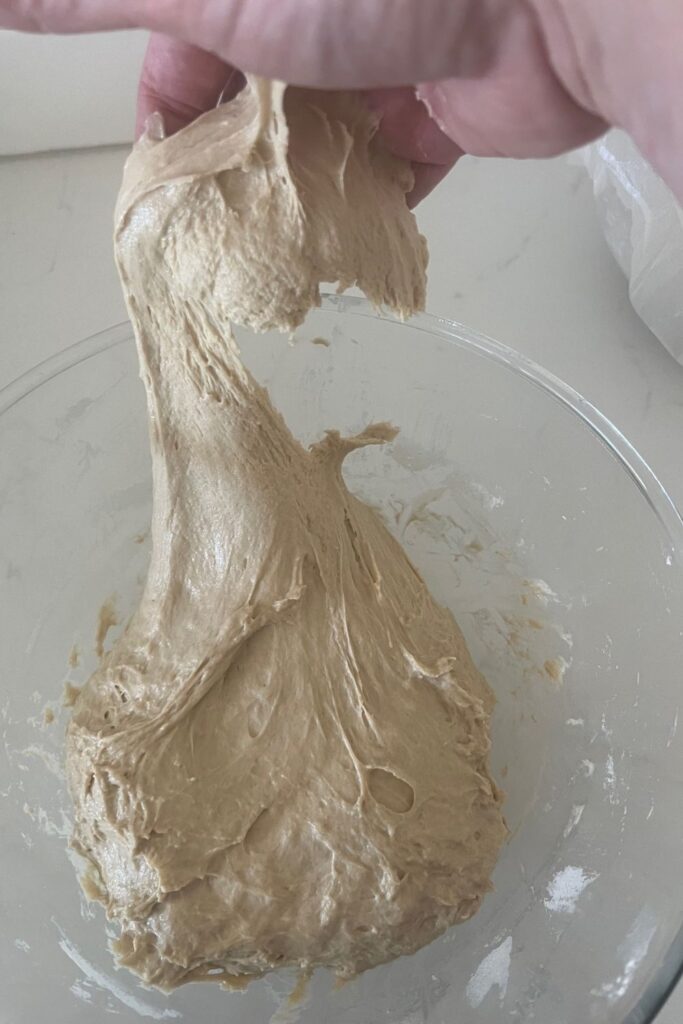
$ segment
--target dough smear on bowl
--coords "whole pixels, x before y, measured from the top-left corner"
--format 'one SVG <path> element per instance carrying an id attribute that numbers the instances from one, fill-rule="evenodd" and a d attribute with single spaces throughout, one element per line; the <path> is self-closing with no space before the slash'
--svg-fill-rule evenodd
<path id="1" fill-rule="evenodd" d="M 413 178 L 409 167 L 383 150 L 372 118 L 352 95 L 312 93 L 251 79 L 240 95 L 167 140 L 144 137 L 128 160 L 116 215 L 115 245 L 121 279 L 135 330 L 149 411 L 154 487 L 151 562 L 144 595 L 126 630 L 79 694 L 68 730 L 66 763 L 75 810 L 74 846 L 89 861 L 88 884 L 120 927 L 116 958 L 148 982 L 166 990 L 197 978 L 258 975 L 277 967 L 325 965 L 345 977 L 417 948 L 477 911 L 507 831 L 487 764 L 492 693 L 475 668 L 453 616 L 432 599 L 422 579 L 374 511 L 350 494 L 341 477 L 342 460 L 353 448 L 390 441 L 395 431 L 379 423 L 348 439 L 331 431 L 308 450 L 301 446 L 239 358 L 229 323 L 291 331 L 318 300 L 321 280 L 357 285 L 404 317 L 424 304 L 426 247 L 404 202 Z"/>

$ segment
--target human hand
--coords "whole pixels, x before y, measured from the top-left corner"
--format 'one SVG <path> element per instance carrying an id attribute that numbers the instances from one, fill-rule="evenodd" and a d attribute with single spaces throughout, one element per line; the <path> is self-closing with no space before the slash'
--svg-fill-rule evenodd
<path id="1" fill-rule="evenodd" d="M 683 119 L 678 110 L 683 87 L 683 10 L 679 0 L 618 0 L 419 0 L 249 0 L 0 0 L 0 25 L 27 30 L 69 32 L 139 26 L 153 31 L 140 85 L 138 125 L 154 110 L 160 110 L 171 132 L 215 104 L 218 96 L 236 82 L 235 67 L 305 86 L 365 89 L 368 101 L 382 116 L 382 132 L 392 150 L 414 162 L 417 175 L 413 202 L 425 195 L 463 151 L 479 155 L 548 156 L 590 140 L 612 123 L 629 130 L 644 153 L 683 200 Z"/>

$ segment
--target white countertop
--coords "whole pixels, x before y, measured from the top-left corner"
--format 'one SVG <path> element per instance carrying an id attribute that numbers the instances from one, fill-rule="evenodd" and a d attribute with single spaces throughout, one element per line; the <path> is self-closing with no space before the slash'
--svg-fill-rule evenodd
<path id="1" fill-rule="evenodd" d="M 683 507 L 683 477 L 680 454 L 683 431 L 683 368 L 672 359 L 631 310 L 625 282 L 605 246 L 594 215 L 591 188 L 582 171 L 564 159 L 545 162 L 486 161 L 467 159 L 420 209 L 419 220 L 432 248 L 428 311 L 462 321 L 518 349 L 566 380 L 610 418 L 645 457 L 679 507 Z M 64 347 L 125 318 L 111 252 L 111 215 L 125 150 L 112 148 L 0 159 L 0 387 Z M 683 991 L 680 987 L 660 1016 L 657 1024 L 678 1024 L 683 1018 Z"/>

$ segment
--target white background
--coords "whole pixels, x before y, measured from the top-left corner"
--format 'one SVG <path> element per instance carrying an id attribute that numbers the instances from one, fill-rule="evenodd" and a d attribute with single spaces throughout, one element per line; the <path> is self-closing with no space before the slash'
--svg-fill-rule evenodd
<path id="1" fill-rule="evenodd" d="M 629 304 L 625 283 L 606 249 L 597 226 L 590 188 L 582 172 L 565 159 L 546 162 L 465 161 L 420 209 L 419 220 L 432 248 L 428 310 L 462 321 L 516 347 L 567 380 L 609 416 L 648 460 L 678 504 L 683 507 L 683 478 L 680 455 L 683 436 L 683 372 L 635 316 Z M 0 387 L 61 348 L 125 318 L 111 254 L 111 215 L 126 148 L 107 145 L 131 139 L 137 73 L 145 41 L 136 33 L 74 39 L 24 38 L 0 31 L 0 149 L 7 154 L 89 146 L 108 147 L 0 159 Z M 658 1024 L 679 1024 L 683 1019 L 683 991 L 678 991 L 658 1020 Z"/>
<path id="2" fill-rule="evenodd" d="M 58 38 L 0 31 L 0 154 L 32 153 L 37 151 L 128 142 L 132 138 L 137 78 L 146 42 L 146 35 L 140 31 Z"/>

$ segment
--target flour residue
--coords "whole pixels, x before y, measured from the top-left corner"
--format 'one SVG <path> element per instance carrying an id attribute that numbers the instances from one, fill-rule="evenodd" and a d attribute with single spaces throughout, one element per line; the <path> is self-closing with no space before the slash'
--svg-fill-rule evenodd
<path id="1" fill-rule="evenodd" d="M 512 936 L 508 936 L 504 941 L 490 952 L 481 962 L 469 981 L 466 988 L 466 996 L 472 1008 L 478 1008 L 492 988 L 497 988 L 501 1003 L 506 995 L 509 979 L 512 949 Z"/>
<path id="2" fill-rule="evenodd" d="M 592 989 L 590 994 L 605 997 L 609 1003 L 613 1003 L 624 996 L 630 988 L 637 969 L 646 956 L 653 938 L 657 930 L 657 921 L 654 913 L 650 908 L 645 908 L 640 912 L 628 931 L 624 939 L 617 948 L 617 954 L 623 965 L 623 970 L 614 978 L 603 984 L 597 989 Z"/>
<path id="3" fill-rule="evenodd" d="M 92 1003 L 92 992 L 88 986 L 88 982 L 83 982 L 78 978 L 70 987 L 71 993 L 77 998 L 83 1002 L 88 1003 Z"/>
<path id="4" fill-rule="evenodd" d="M 603 784 L 603 789 L 606 791 L 609 802 L 613 805 L 617 804 L 619 800 L 617 793 L 617 780 L 615 764 L 613 755 L 609 753 L 605 762 L 605 770 Z"/>
<path id="5" fill-rule="evenodd" d="M 675 711 L 666 745 L 668 749 L 670 747 L 676 736 L 678 728 L 679 718 L 679 708 L 677 707 Z"/>
<path id="6" fill-rule="evenodd" d="M 27 803 L 23 803 L 23 812 L 29 817 L 40 830 L 49 836 L 56 836 L 62 839 L 66 840 L 70 837 L 72 829 L 72 823 L 63 810 L 59 809 L 60 820 L 56 821 L 49 816 L 47 811 L 42 806 L 32 806 Z"/>
<path id="7" fill-rule="evenodd" d="M 563 832 L 563 837 L 568 838 L 571 833 L 575 831 L 579 824 L 583 815 L 585 808 L 585 804 L 574 804 L 570 813 L 569 818 Z"/>
<path id="8" fill-rule="evenodd" d="M 42 746 L 34 743 L 17 752 L 18 754 L 29 757 L 35 757 L 41 760 L 49 772 L 57 778 L 63 780 L 63 769 L 61 760 L 57 753 Z"/>
<path id="9" fill-rule="evenodd" d="M 598 878 L 597 874 L 588 872 L 577 866 L 567 866 L 556 873 L 549 883 L 544 904 L 547 909 L 553 912 L 573 913 L 580 897 L 589 885 Z"/>

